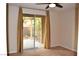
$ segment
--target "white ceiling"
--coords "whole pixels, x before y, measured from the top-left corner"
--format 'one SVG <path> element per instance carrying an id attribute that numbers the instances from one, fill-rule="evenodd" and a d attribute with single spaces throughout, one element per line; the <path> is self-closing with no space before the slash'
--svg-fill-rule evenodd
<path id="1" fill-rule="evenodd" d="M 38 5 L 34 3 L 10 3 L 10 5 L 20 6 L 23 7 L 27 8 L 40 9 L 45 10 L 45 9 L 47 5 L 48 4 L 44 5 Z M 57 8 L 59 7 L 51 8 L 52 9 L 59 10 L 63 10 L 68 9 L 74 7 L 75 4 L 73 3 L 59 3 L 64 7 L 62 8 Z"/>

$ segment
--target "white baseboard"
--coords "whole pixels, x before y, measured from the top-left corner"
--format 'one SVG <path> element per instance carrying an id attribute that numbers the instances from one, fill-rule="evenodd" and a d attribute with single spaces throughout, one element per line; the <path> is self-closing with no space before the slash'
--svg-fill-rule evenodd
<path id="1" fill-rule="evenodd" d="M 65 46 L 59 46 L 70 50 L 71 50 L 75 52 L 78 52 L 76 50 Z M 54 45 L 56 46 L 50 46 L 52 47 L 56 47 L 60 45 Z"/>
<path id="2" fill-rule="evenodd" d="M 66 48 L 75 52 L 78 52 L 76 50 L 68 47 L 62 46 L 60 46 Z"/>

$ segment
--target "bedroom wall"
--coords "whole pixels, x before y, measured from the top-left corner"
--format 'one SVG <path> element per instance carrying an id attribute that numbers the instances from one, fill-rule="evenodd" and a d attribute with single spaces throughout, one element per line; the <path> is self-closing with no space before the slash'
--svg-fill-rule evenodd
<path id="1" fill-rule="evenodd" d="M 9 25 L 8 23 L 9 27 L 9 53 L 13 53 L 17 52 L 17 27 L 18 15 L 19 8 L 15 6 L 9 5 L 9 12 L 8 10 L 9 14 L 9 18 L 8 16 L 9 20 Z"/>
<path id="2" fill-rule="evenodd" d="M 62 33 L 61 31 L 62 35 L 62 42 L 61 46 L 62 46 L 69 49 L 74 50 L 76 49 L 74 49 L 74 45 L 75 35 L 74 37 L 75 31 L 75 9 L 74 8 L 72 9 L 63 11 L 61 18 L 61 22 L 62 26 L 61 24 L 62 28 Z"/>
<path id="3" fill-rule="evenodd" d="M 76 45 L 78 44 L 74 42 L 76 42 L 75 35 L 75 5 L 73 5 L 73 7 L 59 12 L 62 14 L 60 14 L 61 24 L 61 46 L 69 49 L 75 51 L 77 51 L 77 47 L 76 49 L 74 45 Z"/>
<path id="4" fill-rule="evenodd" d="M 71 8 L 61 9 L 58 10 L 54 9 L 50 9 L 50 13 L 51 27 L 51 47 L 57 46 L 61 46 L 74 51 L 77 51 L 77 48 L 74 47 L 78 44 L 74 42 L 76 42 L 75 35 L 75 3 L 74 5 L 73 3 Z"/>
<path id="5" fill-rule="evenodd" d="M 61 28 L 61 24 L 60 21 L 61 23 L 60 18 L 59 12 L 53 9 L 50 9 L 50 22 L 51 34 L 51 47 L 60 46 L 61 42 L 61 33 L 60 32 Z"/>

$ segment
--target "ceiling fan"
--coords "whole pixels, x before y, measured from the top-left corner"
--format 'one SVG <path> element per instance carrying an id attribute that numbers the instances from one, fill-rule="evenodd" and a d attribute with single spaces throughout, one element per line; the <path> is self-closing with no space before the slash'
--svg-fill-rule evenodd
<path id="1" fill-rule="evenodd" d="M 58 3 L 35 3 L 38 5 L 43 5 L 47 4 L 46 8 L 44 9 L 48 9 L 50 7 L 54 7 L 63 8 L 63 6 Z"/>

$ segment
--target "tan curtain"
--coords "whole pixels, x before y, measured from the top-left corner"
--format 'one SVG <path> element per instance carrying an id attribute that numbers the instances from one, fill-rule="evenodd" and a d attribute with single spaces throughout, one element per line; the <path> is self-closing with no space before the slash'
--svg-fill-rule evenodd
<path id="1" fill-rule="evenodd" d="M 47 16 L 46 14 L 45 19 L 42 20 L 43 30 L 43 36 L 44 44 L 44 48 L 48 48 L 46 49 L 50 48 L 50 22 L 49 11 L 46 11 Z"/>
<path id="2" fill-rule="evenodd" d="M 18 22 L 17 26 L 18 24 L 17 29 L 17 50 L 18 54 L 20 52 L 22 52 L 23 47 L 22 43 L 23 45 L 23 39 L 22 41 L 23 37 L 23 34 L 22 36 L 23 32 L 23 25 L 22 27 L 23 23 L 22 25 L 23 21 L 23 17 L 22 12 L 22 8 L 20 6 L 18 16 Z"/>

